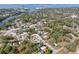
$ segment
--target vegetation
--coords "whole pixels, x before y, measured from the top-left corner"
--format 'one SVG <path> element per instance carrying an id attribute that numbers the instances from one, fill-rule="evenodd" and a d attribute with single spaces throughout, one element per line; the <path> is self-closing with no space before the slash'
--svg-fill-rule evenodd
<path id="1" fill-rule="evenodd" d="M 71 52 L 75 52 L 76 50 L 76 48 L 79 42 L 79 18 L 78 20 L 79 16 L 78 18 L 79 11 L 76 10 L 79 10 L 79 8 L 74 9 L 76 8 L 48 8 L 44 9 L 34 9 L 34 11 L 28 9 L 28 12 L 26 9 L 26 12 L 22 13 L 21 13 L 20 17 L 17 18 L 15 22 L 15 19 L 13 19 L 8 22 L 1 27 L 0 26 L 0 30 L 6 31 L 4 30 L 7 29 L 10 25 L 14 24 L 18 26 L 17 27 L 17 28 L 21 28 L 16 31 L 16 28 L 16 27 L 13 27 L 15 30 L 11 31 L 11 33 L 13 33 L 17 35 L 17 37 L 8 36 L 6 35 L 5 37 L 3 33 L 7 33 L 5 32 L 0 32 L 1 34 L 0 39 L 6 41 L 7 41 L 4 46 L 1 46 L 0 51 L 0 53 L 14 53 L 27 54 L 38 53 L 42 53 L 41 51 L 41 49 L 40 51 L 41 46 L 46 45 L 43 43 L 49 43 L 47 44 L 51 45 L 51 47 L 56 49 L 57 50 L 61 49 L 61 47 L 67 48 L 66 49 L 66 51 Z M 47 45 L 46 47 L 46 49 L 43 53 L 48 54 L 52 53 L 53 52 L 50 48 L 49 46 L 49 49 Z M 35 34 L 32 39 L 31 36 L 34 34 Z M 73 15 L 73 14 L 77 17 L 72 17 Z M 42 42 L 43 39 L 46 42 Z M 10 41 L 12 40 L 12 42 L 8 42 Z M 37 42 L 38 40 L 39 42 L 39 43 Z M 33 41 L 34 40 L 36 41 Z"/>
<path id="2" fill-rule="evenodd" d="M 1 36 L 0 39 L 5 40 L 13 40 L 15 38 L 11 36 Z"/>
<path id="3" fill-rule="evenodd" d="M 67 48 L 69 52 L 75 52 L 76 50 L 76 44 L 74 43 L 71 43 L 65 47 Z"/>
<path id="4" fill-rule="evenodd" d="M 52 52 L 52 50 L 48 48 L 47 48 L 44 53 L 47 54 L 51 54 Z"/>

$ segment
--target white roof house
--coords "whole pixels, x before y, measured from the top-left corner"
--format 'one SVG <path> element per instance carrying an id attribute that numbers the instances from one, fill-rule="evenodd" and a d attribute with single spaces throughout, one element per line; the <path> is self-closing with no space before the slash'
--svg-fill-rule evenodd
<path id="1" fill-rule="evenodd" d="M 43 51 L 47 50 L 46 49 L 46 46 L 42 46 L 40 49 Z"/>
<path id="2" fill-rule="evenodd" d="M 70 16 L 72 17 L 70 18 L 78 18 L 78 16 L 74 14 Z"/>
<path id="3" fill-rule="evenodd" d="M 27 32 L 23 32 L 21 35 L 21 38 L 24 39 L 25 39 L 29 36 Z"/>

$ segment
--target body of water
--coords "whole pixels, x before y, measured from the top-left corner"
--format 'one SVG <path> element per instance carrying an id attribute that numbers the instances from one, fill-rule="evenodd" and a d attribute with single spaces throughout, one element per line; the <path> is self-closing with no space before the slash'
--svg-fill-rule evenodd
<path id="1" fill-rule="evenodd" d="M 79 8 L 79 4 L 0 4 L 0 8 L 31 8 L 29 9 L 36 8 L 64 8 L 69 7 L 67 8 L 75 7 Z"/>
<path id="2" fill-rule="evenodd" d="M 1 22 L 0 21 L 0 26 L 2 26 L 10 20 L 11 20 L 18 17 L 19 16 L 11 16 L 5 19 Z"/>
<path id="3" fill-rule="evenodd" d="M 39 8 L 73 8 L 71 7 L 79 8 L 79 4 L 0 4 L 0 9 L 5 8 L 26 8 L 30 9 Z M 8 22 L 8 21 L 13 19 L 17 17 L 18 16 L 11 16 L 9 17 L 1 22 L 0 21 L 0 26 L 1 26 Z"/>

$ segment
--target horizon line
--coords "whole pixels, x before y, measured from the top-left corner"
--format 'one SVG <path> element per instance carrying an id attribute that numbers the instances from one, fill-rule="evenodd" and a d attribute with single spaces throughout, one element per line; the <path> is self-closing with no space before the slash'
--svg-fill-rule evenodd
<path id="1" fill-rule="evenodd" d="M 0 9 L 3 8 L 24 8 L 28 9 L 39 8 L 79 8 L 79 4 L 0 4 Z"/>

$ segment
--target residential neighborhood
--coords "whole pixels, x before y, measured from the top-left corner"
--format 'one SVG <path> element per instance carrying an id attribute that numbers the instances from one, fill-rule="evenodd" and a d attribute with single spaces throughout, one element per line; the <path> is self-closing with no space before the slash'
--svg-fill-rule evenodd
<path id="1" fill-rule="evenodd" d="M 16 8 L 12 9 L 0 9 L 0 19 L 1 17 L 0 24 L 0 53 L 3 54 L 64 54 L 79 53 L 79 8 L 42 8 L 30 9 L 18 8 L 14 9 Z"/>

